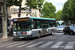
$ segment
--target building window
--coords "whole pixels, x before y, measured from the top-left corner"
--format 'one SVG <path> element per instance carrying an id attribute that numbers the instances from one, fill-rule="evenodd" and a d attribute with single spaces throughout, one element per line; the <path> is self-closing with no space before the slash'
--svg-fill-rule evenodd
<path id="1" fill-rule="evenodd" d="M 36 13 L 37 13 L 36 9 L 35 12 Z"/>
<path id="2" fill-rule="evenodd" d="M 1 10 L 1 4 L 0 6 L 0 12 Z"/>
<path id="3" fill-rule="evenodd" d="M 25 15 L 28 16 L 28 14 Z"/>
<path id="4" fill-rule="evenodd" d="M 15 8 L 11 8 L 11 11 L 17 11 L 17 9 Z"/>
<path id="5" fill-rule="evenodd" d="M 37 17 L 36 13 L 35 16 L 36 17 Z"/>
<path id="6" fill-rule="evenodd" d="M 19 13 L 18 16 L 19 18 Z M 21 18 L 21 13 L 20 16 Z"/>

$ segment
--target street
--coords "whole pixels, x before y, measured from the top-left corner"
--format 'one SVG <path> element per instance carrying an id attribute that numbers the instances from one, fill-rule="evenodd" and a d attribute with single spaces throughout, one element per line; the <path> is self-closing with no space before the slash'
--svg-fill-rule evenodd
<path id="1" fill-rule="evenodd" d="M 75 44 L 74 46 L 75 42 L 75 35 L 65 35 L 62 33 L 55 33 L 52 35 L 50 35 L 42 37 L 39 39 L 35 38 L 30 40 L 22 40 L 14 41 L 10 40 L 6 42 L 1 43 L 0 46 L 0 50 L 75 50 Z"/>

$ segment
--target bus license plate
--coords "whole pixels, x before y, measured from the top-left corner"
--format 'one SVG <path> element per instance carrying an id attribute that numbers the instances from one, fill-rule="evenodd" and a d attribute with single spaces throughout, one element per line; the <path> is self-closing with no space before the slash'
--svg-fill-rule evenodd
<path id="1" fill-rule="evenodd" d="M 20 34 L 22 33 L 17 33 Z"/>
<path id="2" fill-rule="evenodd" d="M 21 38 L 25 38 L 23 37 L 18 37 Z"/>

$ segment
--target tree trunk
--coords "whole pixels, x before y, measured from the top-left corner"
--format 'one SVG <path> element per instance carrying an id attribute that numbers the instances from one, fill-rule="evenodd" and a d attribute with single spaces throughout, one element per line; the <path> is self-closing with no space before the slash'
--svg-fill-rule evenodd
<path id="1" fill-rule="evenodd" d="M 21 15 L 21 0 L 20 0 L 19 11 L 18 17 L 22 16 Z"/>
<path id="2" fill-rule="evenodd" d="M 4 17 L 3 24 L 3 38 L 8 38 L 7 33 L 7 17 L 6 6 L 6 0 L 3 0 L 4 5 L 3 6 L 3 12 L 4 14 L 3 19 Z"/>

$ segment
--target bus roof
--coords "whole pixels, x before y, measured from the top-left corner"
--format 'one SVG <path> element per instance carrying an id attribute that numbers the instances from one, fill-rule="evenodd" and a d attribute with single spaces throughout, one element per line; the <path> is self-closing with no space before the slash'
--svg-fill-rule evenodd
<path id="1" fill-rule="evenodd" d="M 17 17 L 19 18 L 15 18 L 13 19 L 24 18 L 36 19 L 47 20 L 57 20 L 53 18 L 47 18 L 35 17 Z"/>
<path id="2" fill-rule="evenodd" d="M 34 17 L 30 17 L 30 19 L 37 19 L 48 20 L 55 20 L 57 19 L 51 18 L 42 18 Z"/>

